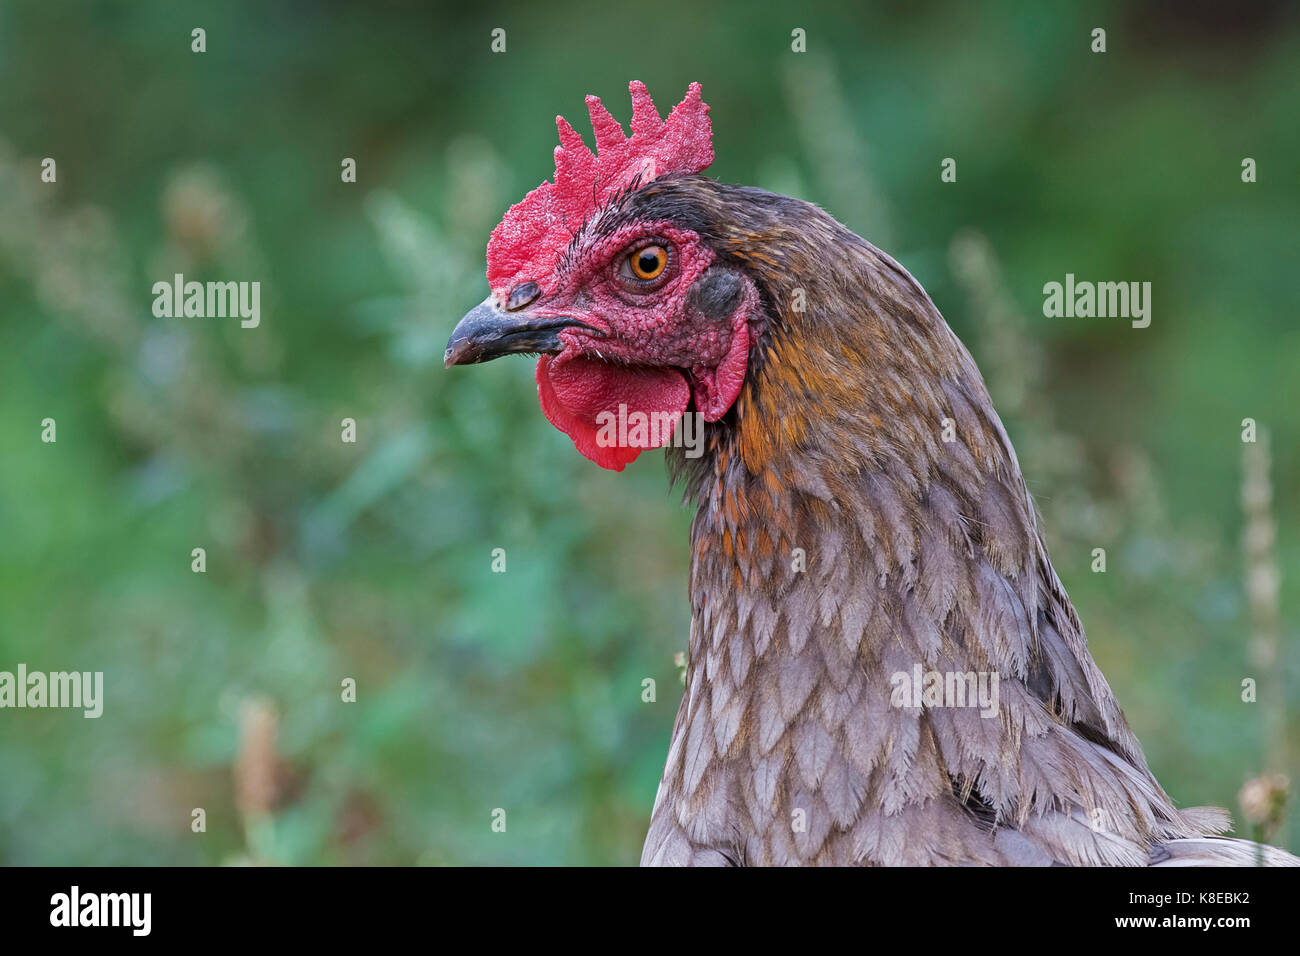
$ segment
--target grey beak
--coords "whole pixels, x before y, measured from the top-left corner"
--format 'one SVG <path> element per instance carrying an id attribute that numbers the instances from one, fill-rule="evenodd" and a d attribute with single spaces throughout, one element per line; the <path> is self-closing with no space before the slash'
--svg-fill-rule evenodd
<path id="1" fill-rule="evenodd" d="M 462 317 L 452 334 L 444 357 L 444 367 L 485 362 L 505 355 L 524 353 L 558 353 L 564 348 L 558 333 L 566 328 L 592 328 L 577 320 L 565 317 L 535 317 L 526 311 L 510 312 L 499 309 L 489 298 Z"/>

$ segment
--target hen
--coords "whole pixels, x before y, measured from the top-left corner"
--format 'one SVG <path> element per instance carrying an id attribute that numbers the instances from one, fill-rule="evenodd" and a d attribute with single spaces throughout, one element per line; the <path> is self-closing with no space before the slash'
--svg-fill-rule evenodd
<path id="1" fill-rule="evenodd" d="M 1284 852 L 1217 835 L 1230 828 L 1223 810 L 1177 809 L 1151 773 L 1108 684 L 1087 650 L 1083 628 L 1051 563 L 1016 457 L 974 362 L 918 283 L 898 263 L 811 204 L 752 188 L 722 185 L 700 174 L 713 160 L 711 123 L 697 83 L 664 121 L 641 83 L 633 82 L 631 137 L 594 96 L 587 99 L 597 152 L 560 117 L 554 176 L 512 207 L 493 233 L 486 253 L 490 296 L 459 322 L 446 349 L 447 367 L 518 353 L 541 353 L 535 372 L 542 411 L 587 458 L 618 471 L 645 449 L 669 445 L 670 465 L 693 499 L 690 664 L 642 859 L 643 864 L 1135 865 L 1299 863 Z"/>

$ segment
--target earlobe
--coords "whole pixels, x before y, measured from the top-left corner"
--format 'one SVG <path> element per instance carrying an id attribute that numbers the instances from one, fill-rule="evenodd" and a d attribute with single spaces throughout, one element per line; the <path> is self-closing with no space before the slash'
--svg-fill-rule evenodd
<path id="1" fill-rule="evenodd" d="M 694 389 L 694 400 L 697 409 L 705 420 L 711 422 L 719 420 L 728 412 L 739 396 L 745 379 L 751 342 L 750 319 L 758 305 L 758 297 L 754 287 L 735 274 L 724 270 L 723 274 L 728 274 L 736 278 L 739 284 L 732 300 L 740 302 L 731 315 L 731 336 L 727 351 L 721 362 L 715 367 L 693 369 Z"/>

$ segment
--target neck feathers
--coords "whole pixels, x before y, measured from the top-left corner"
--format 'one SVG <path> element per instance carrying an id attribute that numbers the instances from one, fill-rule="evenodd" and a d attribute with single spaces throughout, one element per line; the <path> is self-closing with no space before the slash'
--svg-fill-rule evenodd
<path id="1" fill-rule="evenodd" d="M 1144 863 L 1153 839 L 1206 830 L 1175 810 L 1152 776 L 1109 688 L 1089 655 L 1080 623 L 1050 564 L 1013 450 L 972 360 L 915 280 L 898 264 L 809 205 L 770 196 L 752 203 L 757 212 L 725 220 L 749 225 L 713 231 L 719 255 L 748 269 L 763 292 L 767 326 L 752 348 L 748 381 L 733 411 L 709 430 L 703 459 L 674 461 L 698 507 L 692 525 L 690 666 L 644 860 L 716 851 L 732 862 L 1029 862 L 1115 862 Z M 962 684 L 998 689 L 996 702 L 961 704 L 944 689 Z M 922 674 L 933 694 L 910 686 Z"/>

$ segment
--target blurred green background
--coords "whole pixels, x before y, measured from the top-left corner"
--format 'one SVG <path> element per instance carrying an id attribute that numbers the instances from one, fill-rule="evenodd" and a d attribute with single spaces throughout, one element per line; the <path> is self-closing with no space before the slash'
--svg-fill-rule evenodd
<path id="1" fill-rule="evenodd" d="M 423 863 L 629 864 L 637 860 L 681 689 L 672 655 L 686 646 L 687 515 L 653 453 L 618 475 L 592 466 L 538 412 L 530 361 L 444 372 L 440 355 L 454 321 L 486 293 L 482 251 L 506 206 L 551 174 L 557 111 L 588 133 L 582 96 L 594 91 L 626 122 L 628 80 L 644 79 L 664 112 L 698 79 L 715 121 L 716 177 L 809 198 L 894 255 L 920 279 L 982 366 L 1043 512 L 1053 558 L 1156 774 L 1179 804 L 1237 807 L 1238 788 L 1263 769 L 1298 765 L 1264 734 L 1266 701 L 1242 703 L 1240 680 L 1271 677 L 1290 689 L 1290 740 L 1299 742 L 1296 643 L 1300 588 L 1296 225 L 1300 218 L 1300 21 L 1288 5 L 990 4 L 580 3 L 454 6 L 261 1 L 193 6 L 162 0 L 76 4 L 2 0 L 0 25 L 0 668 L 104 670 L 105 712 L 0 711 L 0 862 L 12 864 Z M 1153 323 L 1042 317 L 1042 286 L 1070 272 L 1082 279 L 1152 281 Z M 260 280 L 263 321 L 153 318 L 151 285 L 177 272 L 189 279 Z M 1243 560 L 1241 420 L 1249 416 L 1272 433 L 1274 500 L 1256 522 L 1277 531 L 1276 562 Z M 1281 651 L 1271 667 L 1253 658 L 1249 574 L 1263 581 L 1254 605 L 1267 621 L 1269 574 L 1281 572 Z M 340 183 L 342 158 L 357 159 L 358 183 Z M 1296 813 L 1273 839 L 1296 847 Z M 57 184 L 39 182 L 45 156 L 57 159 Z M 356 445 L 339 440 L 343 417 L 358 421 Z M 1090 573 L 1094 547 L 1107 549 L 1108 573 Z M 57 419 L 57 444 L 39 441 L 43 418 Z M 957 183 L 940 182 L 942 158 L 957 159 Z M 207 573 L 191 572 L 192 548 L 207 548 Z M 190 52 L 192 28 L 207 30 L 207 53 Z M 1257 160 L 1258 183 L 1241 182 L 1242 158 Z M 1089 52 L 1096 26 L 1107 28 L 1107 53 Z M 507 30 L 507 52 L 490 52 L 492 28 Z M 506 549 L 507 573 L 491 573 L 492 548 Z M 357 703 L 340 702 L 343 678 L 357 680 Z M 806 29 L 808 53 L 791 52 L 793 28 Z M 657 703 L 642 703 L 644 677 L 657 680 Z M 194 807 L 206 809 L 207 832 L 190 831 Z M 493 809 L 507 810 L 507 832 L 491 832 Z"/>

